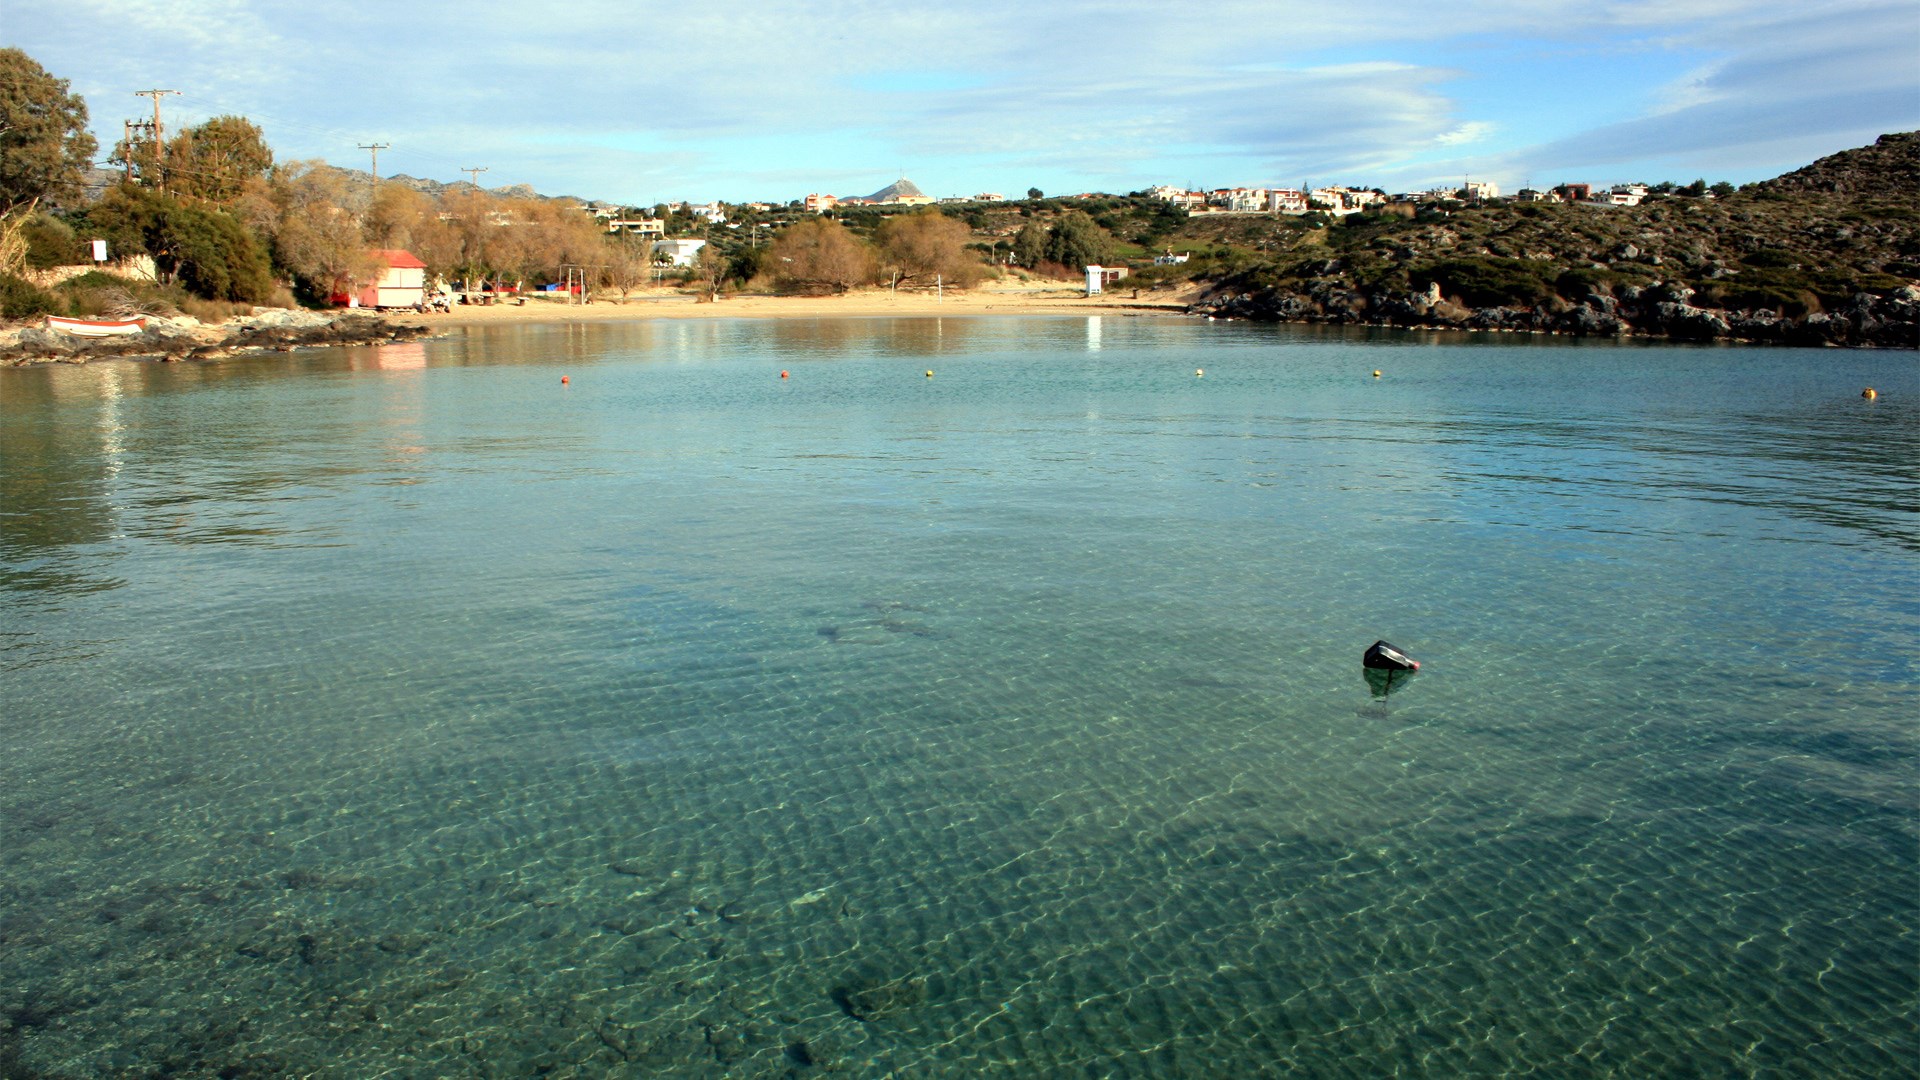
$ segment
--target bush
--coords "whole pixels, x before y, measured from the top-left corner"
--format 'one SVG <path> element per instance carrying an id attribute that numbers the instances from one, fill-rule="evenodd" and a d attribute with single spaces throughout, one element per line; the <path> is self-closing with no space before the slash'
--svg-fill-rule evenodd
<path id="1" fill-rule="evenodd" d="M 22 237 L 27 245 L 26 261 L 28 266 L 39 269 L 79 262 L 83 257 L 79 243 L 72 228 L 64 222 L 50 215 L 42 213 L 35 216 L 27 222 L 22 230 Z"/>
<path id="2" fill-rule="evenodd" d="M 17 320 L 32 318 L 40 315 L 61 313 L 63 307 L 52 293 L 16 276 L 0 274 L 0 317 Z"/>

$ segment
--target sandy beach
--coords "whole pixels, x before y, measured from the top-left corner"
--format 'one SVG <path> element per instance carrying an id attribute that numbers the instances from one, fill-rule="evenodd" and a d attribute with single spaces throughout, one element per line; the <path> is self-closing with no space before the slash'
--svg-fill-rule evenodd
<path id="1" fill-rule="evenodd" d="M 503 323 L 600 321 L 648 318 L 819 318 L 958 315 L 1030 315 L 1087 314 L 1153 315 L 1182 314 L 1187 298 L 1166 291 L 1136 298 L 1130 288 L 1092 297 L 1068 285 L 1051 283 L 1044 288 L 991 286 L 965 290 L 949 289 L 938 295 L 931 291 L 869 289 L 831 296 L 791 296 L 739 295 L 708 302 L 675 289 L 637 291 L 624 301 L 605 292 L 586 305 L 531 295 L 525 302 L 479 306 L 459 305 L 448 313 L 404 314 L 395 320 L 436 328 Z"/>

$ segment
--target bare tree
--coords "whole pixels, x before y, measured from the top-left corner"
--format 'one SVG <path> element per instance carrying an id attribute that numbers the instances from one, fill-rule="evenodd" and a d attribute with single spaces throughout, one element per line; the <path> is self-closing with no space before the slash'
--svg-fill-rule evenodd
<path id="1" fill-rule="evenodd" d="M 606 245 L 603 254 L 605 261 L 603 280 L 618 292 L 622 301 L 626 301 L 632 291 L 647 280 L 651 272 L 651 246 L 649 241 L 642 240 L 637 248 L 625 237 L 619 237 Z"/>
<path id="2" fill-rule="evenodd" d="M 776 235 L 769 250 L 767 265 L 778 287 L 814 291 L 843 292 L 872 279 L 874 262 L 871 250 L 837 221 L 817 218 L 799 222 Z"/>
<path id="3" fill-rule="evenodd" d="M 898 275 L 898 283 L 918 282 L 924 284 L 938 280 L 947 285 L 965 287 L 978 281 L 985 271 L 976 254 L 967 247 L 972 234 L 965 224 L 933 210 L 889 217 L 879 228 L 877 237 L 882 263 Z"/>
<path id="4" fill-rule="evenodd" d="M 351 282 L 368 278 L 378 265 L 369 251 L 356 216 L 341 204 L 346 201 L 345 177 L 319 162 L 294 162 L 275 171 L 267 199 L 272 219 L 268 231 L 277 263 L 309 283 L 310 291 L 320 294 L 333 293 Z"/>

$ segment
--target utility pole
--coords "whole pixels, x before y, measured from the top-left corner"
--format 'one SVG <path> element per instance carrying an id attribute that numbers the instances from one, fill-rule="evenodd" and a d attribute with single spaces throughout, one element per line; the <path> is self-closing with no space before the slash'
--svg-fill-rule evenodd
<path id="1" fill-rule="evenodd" d="M 167 95 L 180 95 L 181 91 L 169 89 L 151 89 L 146 91 L 134 92 L 134 96 L 147 96 L 152 98 L 154 113 L 152 132 L 156 153 L 156 160 L 161 167 L 161 188 L 165 191 L 164 174 L 165 152 L 164 131 L 161 120 L 161 99 Z"/>
<path id="2" fill-rule="evenodd" d="M 489 170 L 489 167 L 464 167 L 458 170 L 470 174 L 471 180 L 474 186 L 478 189 L 478 174 Z"/>
<path id="3" fill-rule="evenodd" d="M 357 144 L 358 148 L 371 151 L 371 172 L 373 181 L 376 186 L 379 179 L 377 164 L 377 159 L 379 151 L 390 147 L 390 144 Z"/>

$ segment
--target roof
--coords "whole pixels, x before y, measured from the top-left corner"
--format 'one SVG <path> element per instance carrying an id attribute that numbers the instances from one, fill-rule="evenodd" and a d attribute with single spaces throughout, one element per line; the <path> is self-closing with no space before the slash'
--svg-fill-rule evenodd
<path id="1" fill-rule="evenodd" d="M 369 253 L 390 268 L 426 269 L 426 264 L 410 252 L 400 249 L 374 249 Z"/>
<path id="2" fill-rule="evenodd" d="M 894 183 L 867 197 L 870 202 L 882 202 L 892 198 L 907 197 L 925 197 L 923 192 L 911 181 L 903 177 Z"/>

